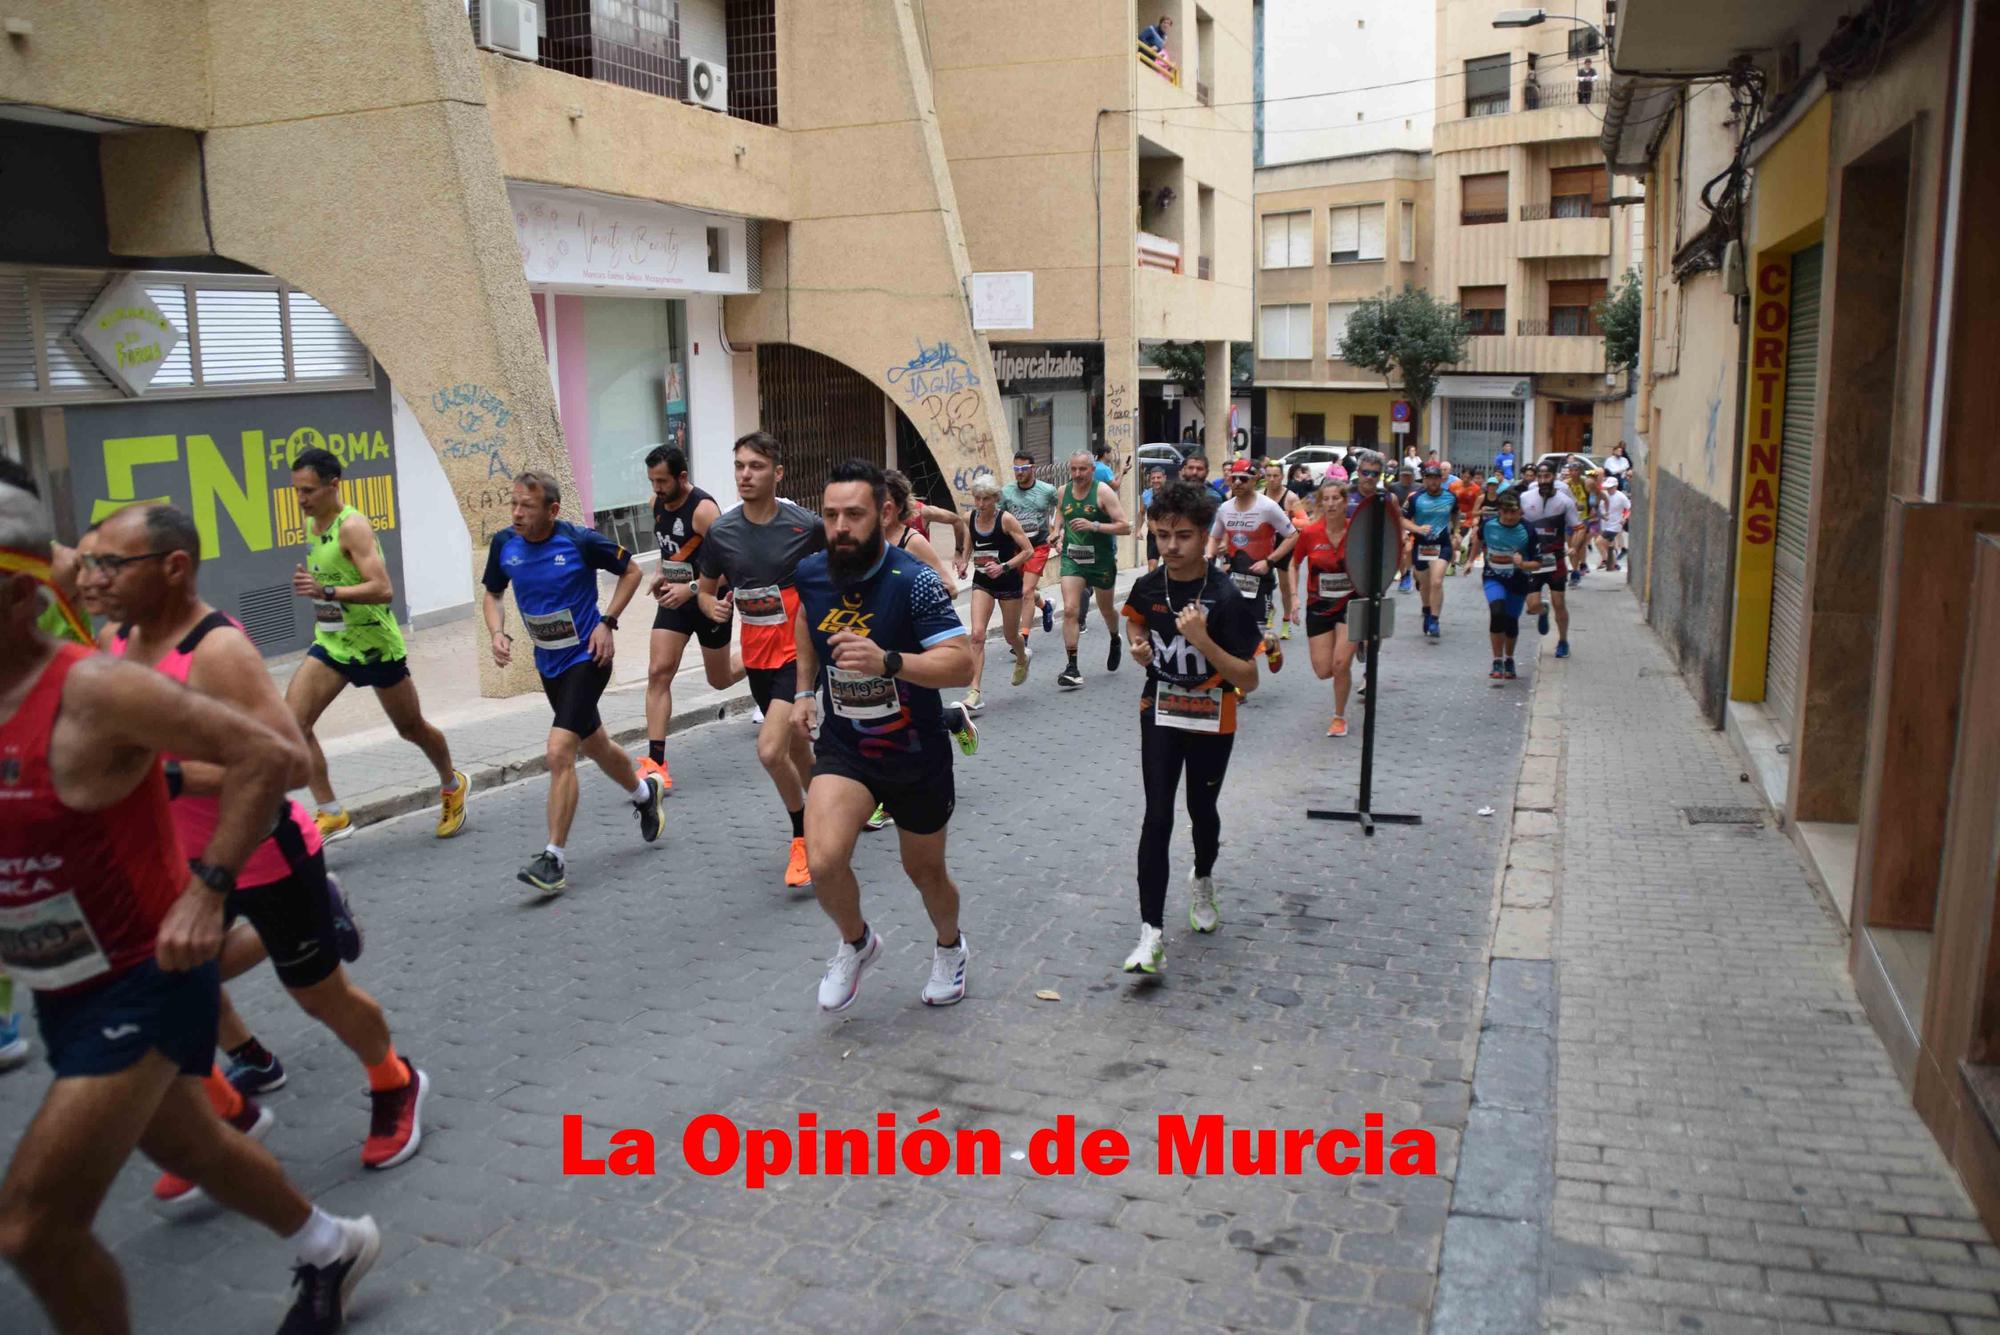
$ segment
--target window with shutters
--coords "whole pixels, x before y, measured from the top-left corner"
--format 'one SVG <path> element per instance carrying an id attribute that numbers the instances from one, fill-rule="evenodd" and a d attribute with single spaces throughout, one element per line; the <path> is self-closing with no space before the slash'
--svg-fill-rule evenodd
<path id="1" fill-rule="evenodd" d="M 1259 355 L 1267 360 L 1310 360 L 1312 355 L 1311 306 L 1303 304 L 1265 306 L 1260 308 Z"/>
<path id="2" fill-rule="evenodd" d="M 1329 221 L 1329 250 L 1331 263 L 1343 263 L 1379 261 L 1385 258 L 1385 206 L 1380 204 L 1332 208 Z"/>
<path id="3" fill-rule="evenodd" d="M 1551 169 L 1550 174 L 1551 218 L 1609 217 L 1609 184 L 1607 171 L 1602 165 Z"/>
<path id="4" fill-rule="evenodd" d="M 1551 281 L 1549 285 L 1549 334 L 1563 336 L 1603 336 L 1595 315 L 1596 304 L 1605 298 L 1607 285 L 1604 279 Z"/>
<path id="5" fill-rule="evenodd" d="M 1415 245 L 1416 219 L 1416 210 L 1414 201 L 1404 201 L 1400 203 L 1399 234 L 1399 257 L 1402 263 L 1412 263 L 1416 260 Z"/>
<path id="6" fill-rule="evenodd" d="M 1567 36 L 1568 58 L 1573 61 L 1600 53 L 1603 48 L 1601 37 L 1596 29 L 1588 27 L 1578 27 L 1570 30 Z"/>
<path id="7" fill-rule="evenodd" d="M 1504 285 L 1461 288 L 1461 311 L 1473 335 L 1503 335 L 1505 331 L 1506 290 Z"/>
<path id="8" fill-rule="evenodd" d="M 1310 210 L 1280 214 L 1263 215 L 1263 268 L 1309 267 L 1312 263 Z"/>
<path id="9" fill-rule="evenodd" d="M 1345 332 L 1348 321 L 1358 308 L 1359 302 L 1334 302 L 1327 306 L 1327 355 L 1329 360 L 1340 360 L 1340 344 Z"/>
<path id="10" fill-rule="evenodd" d="M 1506 222 L 1508 217 L 1508 173 L 1504 172 L 1469 174 L 1460 177 L 1461 204 L 1461 224 L 1471 226 Z"/>
<path id="11" fill-rule="evenodd" d="M 1511 56 L 1502 54 L 1465 61 L 1464 69 L 1465 97 L 1465 114 L 1467 118 L 1508 113 L 1511 108 L 1510 84 Z"/>
<path id="12" fill-rule="evenodd" d="M 140 271 L 136 276 L 157 308 L 183 335 L 150 382 L 145 397 L 158 399 L 253 392 L 262 389 L 353 389 L 374 384 L 373 361 L 365 345 L 323 303 L 268 276 Z M 77 323 L 119 271 L 0 266 L 0 406 L 43 403 L 122 401 L 126 399 L 71 337 Z"/>

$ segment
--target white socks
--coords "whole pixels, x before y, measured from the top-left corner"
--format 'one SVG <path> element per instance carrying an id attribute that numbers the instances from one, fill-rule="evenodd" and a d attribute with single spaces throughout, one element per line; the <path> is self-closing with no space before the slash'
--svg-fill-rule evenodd
<path id="1" fill-rule="evenodd" d="M 315 1205 L 306 1224 L 288 1240 L 295 1247 L 300 1261 L 315 1267 L 330 1265 L 339 1258 L 346 1238 L 338 1220 Z"/>
<path id="2" fill-rule="evenodd" d="M 545 846 L 545 852 L 553 856 L 559 867 L 566 865 L 565 851 L 563 846 L 551 843 Z"/>

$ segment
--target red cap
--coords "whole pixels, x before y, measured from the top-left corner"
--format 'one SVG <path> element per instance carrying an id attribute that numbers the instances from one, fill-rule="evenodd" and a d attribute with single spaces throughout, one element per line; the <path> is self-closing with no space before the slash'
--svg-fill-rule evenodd
<path id="1" fill-rule="evenodd" d="M 1229 473 L 1233 475 L 1242 474 L 1251 474 L 1255 472 L 1255 467 L 1252 462 L 1246 459 L 1239 459 L 1231 462 L 1228 468 Z"/>

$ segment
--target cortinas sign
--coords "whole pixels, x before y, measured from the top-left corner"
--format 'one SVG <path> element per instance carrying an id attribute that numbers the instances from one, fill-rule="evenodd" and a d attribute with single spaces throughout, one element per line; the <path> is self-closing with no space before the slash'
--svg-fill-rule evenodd
<path id="1" fill-rule="evenodd" d="M 164 362 L 181 340 L 183 333 L 172 324 L 134 276 L 126 275 L 111 281 L 72 332 L 73 339 L 123 392 L 135 397 L 143 394 Z"/>

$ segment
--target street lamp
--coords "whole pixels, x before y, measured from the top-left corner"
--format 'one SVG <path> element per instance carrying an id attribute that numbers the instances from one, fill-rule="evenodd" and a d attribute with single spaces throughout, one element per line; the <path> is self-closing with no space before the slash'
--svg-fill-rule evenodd
<path id="1" fill-rule="evenodd" d="M 1493 18 L 1491 26 L 1497 29 L 1524 28 L 1538 26 L 1551 18 L 1572 22 L 1592 30 L 1603 42 L 1604 32 L 1598 26 L 1573 15 L 1551 14 L 1544 8 L 1519 8 L 1503 10 Z"/>

